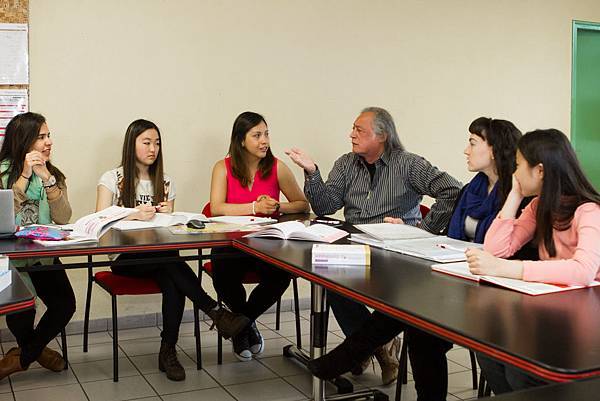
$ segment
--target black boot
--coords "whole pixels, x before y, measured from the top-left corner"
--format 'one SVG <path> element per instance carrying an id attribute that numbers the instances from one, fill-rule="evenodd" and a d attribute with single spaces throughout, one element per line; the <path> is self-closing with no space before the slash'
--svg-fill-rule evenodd
<path id="1" fill-rule="evenodd" d="M 186 375 L 184 369 L 178 360 L 177 357 L 175 346 L 174 344 L 169 344 L 163 341 L 161 345 L 159 356 L 159 370 L 166 373 L 167 378 L 174 381 L 180 381 L 184 380 Z"/>
<path id="2" fill-rule="evenodd" d="M 220 307 L 206 312 L 209 317 L 213 320 L 213 325 L 215 325 L 221 336 L 227 339 L 240 333 L 250 323 L 250 319 L 243 315 L 238 313 L 234 313 L 222 307 Z"/>
<path id="3" fill-rule="evenodd" d="M 352 370 L 361 364 L 370 357 L 373 351 L 364 344 L 357 341 L 351 336 L 345 339 L 341 344 L 325 355 L 319 358 L 311 360 L 307 362 L 307 367 L 311 372 L 315 376 L 325 380 L 330 380 L 336 378 L 342 374 Z"/>

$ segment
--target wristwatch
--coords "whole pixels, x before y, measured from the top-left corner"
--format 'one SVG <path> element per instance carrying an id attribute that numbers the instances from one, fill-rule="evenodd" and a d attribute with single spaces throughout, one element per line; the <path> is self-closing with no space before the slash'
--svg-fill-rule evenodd
<path id="1" fill-rule="evenodd" d="M 47 181 L 43 182 L 43 187 L 45 188 L 49 188 L 55 185 L 56 185 L 57 182 L 55 177 L 52 175 L 51 174 Z"/>

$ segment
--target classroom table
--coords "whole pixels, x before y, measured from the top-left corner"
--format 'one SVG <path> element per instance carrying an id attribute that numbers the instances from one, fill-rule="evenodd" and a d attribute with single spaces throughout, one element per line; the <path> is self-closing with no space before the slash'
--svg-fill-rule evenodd
<path id="1" fill-rule="evenodd" d="M 27 287 L 20 277 L 20 276 L 16 271 L 11 269 L 10 271 L 12 281 L 10 285 L 0 292 L 0 315 L 10 314 L 33 308 L 35 307 L 35 297 Z"/>
<path id="2" fill-rule="evenodd" d="M 326 325 L 325 315 L 326 289 L 337 292 L 447 340 L 509 363 L 543 379 L 559 382 L 589 377 L 600 377 L 600 288 L 591 288 L 535 297 L 434 272 L 429 267 L 432 262 L 391 252 L 372 248 L 371 268 L 350 268 L 316 267 L 311 264 L 311 242 L 285 241 L 273 239 L 242 238 L 243 233 L 175 235 L 162 228 L 158 229 L 127 231 L 110 230 L 96 243 L 79 244 L 66 247 L 44 247 L 25 240 L 0 240 L 0 252 L 12 258 L 41 257 L 88 256 L 88 263 L 75 263 L 51 266 L 47 268 L 77 268 L 95 266 L 105 262 L 91 262 L 92 255 L 116 253 L 196 249 L 199 256 L 180 257 L 184 260 L 201 259 L 201 250 L 207 248 L 232 246 L 311 282 L 312 311 L 311 316 L 311 357 L 317 357 L 324 352 Z M 315 400 L 325 399 L 323 382 L 315 378 L 313 384 L 313 396 Z"/>
<path id="3" fill-rule="evenodd" d="M 481 398 L 480 401 L 550 401 L 597 401 L 600 397 L 600 378 L 587 379 L 538 387 L 533 388 L 500 395 L 492 397 Z"/>
<path id="4" fill-rule="evenodd" d="M 455 343 L 508 363 L 536 376 L 552 382 L 560 382 L 589 377 L 600 376 L 600 287 L 577 290 L 539 296 L 532 296 L 431 271 L 429 261 L 371 247 L 371 265 L 368 269 L 360 268 L 315 267 L 311 263 L 311 243 L 253 238 L 234 240 L 234 247 L 310 281 L 312 285 L 313 314 L 316 320 L 312 322 L 317 331 L 312 345 L 316 350 L 312 357 L 321 355 L 324 342 L 321 338 L 324 323 L 317 320 L 324 317 L 322 305 L 326 296 L 324 288 L 351 298 L 409 324 Z M 313 389 L 313 398 L 320 400 L 323 396 L 323 386 L 316 378 Z"/>

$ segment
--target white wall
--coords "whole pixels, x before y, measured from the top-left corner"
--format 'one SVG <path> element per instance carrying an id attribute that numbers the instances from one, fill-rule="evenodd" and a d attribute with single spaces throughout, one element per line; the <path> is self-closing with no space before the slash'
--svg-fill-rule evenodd
<path id="1" fill-rule="evenodd" d="M 463 181 L 470 179 L 462 153 L 469 123 L 479 115 L 510 119 L 523 131 L 552 126 L 568 133 L 570 121 L 571 20 L 600 21 L 600 1 L 596 0 L 427 0 L 366 1 L 362 0 L 247 0 L 30 0 L 31 109 L 46 115 L 55 141 L 53 161 L 66 173 L 75 219 L 94 210 L 96 182 L 102 173 L 118 164 L 125 129 L 130 122 L 141 117 L 153 120 L 162 130 L 166 170 L 178 183 L 177 209 L 190 211 L 200 208 L 208 200 L 211 166 L 226 153 L 233 120 L 241 111 L 252 110 L 264 114 L 271 128 L 273 152 L 288 162 L 282 150 L 295 145 L 312 154 L 324 172 L 329 170 L 336 157 L 350 150 L 347 134 L 361 107 L 376 105 L 387 108 L 395 118 L 402 141 L 409 150 L 422 155 Z M 121 315 L 159 311 L 160 297 L 131 297 L 122 303 Z M 85 271 L 69 271 L 79 300 L 77 321 L 83 310 Z M 94 316 L 109 316 L 108 299 L 95 290 Z M 300 169 L 293 169 L 298 179 L 302 179 Z"/>

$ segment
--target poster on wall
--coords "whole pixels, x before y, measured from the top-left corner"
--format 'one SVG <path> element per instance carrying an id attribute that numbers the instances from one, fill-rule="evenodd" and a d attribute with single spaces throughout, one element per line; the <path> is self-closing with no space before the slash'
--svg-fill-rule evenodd
<path id="1" fill-rule="evenodd" d="M 28 28 L 27 24 L 22 24 L 0 23 L 0 84 L 11 85 L 29 84 L 28 53 Z"/>
<path id="2" fill-rule="evenodd" d="M 0 89 L 0 147 L 4 139 L 5 129 L 10 120 L 16 115 L 28 111 L 28 95 L 26 89 Z"/>

